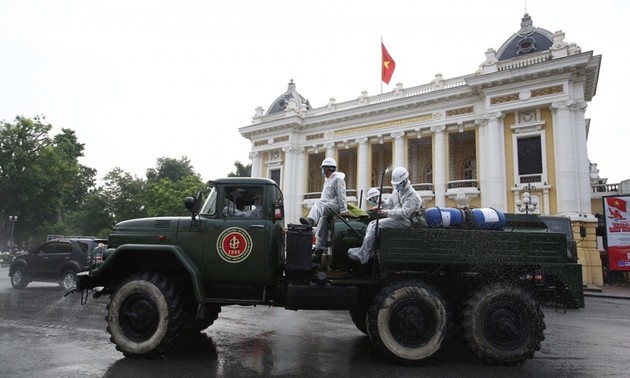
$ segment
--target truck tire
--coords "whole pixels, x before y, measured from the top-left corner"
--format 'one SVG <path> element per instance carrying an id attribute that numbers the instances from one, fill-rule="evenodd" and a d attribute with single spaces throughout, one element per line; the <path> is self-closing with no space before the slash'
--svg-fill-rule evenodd
<path id="1" fill-rule="evenodd" d="M 70 290 L 74 288 L 76 288 L 77 274 L 74 270 L 69 269 L 69 270 L 64 271 L 64 272 L 61 277 L 61 281 L 59 284 L 62 288 L 66 290 Z"/>
<path id="2" fill-rule="evenodd" d="M 367 309 L 364 307 L 357 307 L 349 311 L 352 320 L 354 324 L 357 328 L 359 330 L 366 335 L 368 335 L 367 326 Z"/>
<path id="3" fill-rule="evenodd" d="M 11 283 L 13 287 L 13 288 L 20 289 L 24 288 L 28 285 L 29 281 L 28 274 L 27 274 L 25 269 L 21 267 L 16 267 L 11 274 Z"/>
<path id="4" fill-rule="evenodd" d="M 443 301 L 438 293 L 428 285 L 417 282 L 404 282 L 385 287 L 374 300 L 368 312 L 367 325 L 368 334 L 375 349 L 396 362 L 406 364 L 413 364 L 429 357 L 439 350 L 445 338 L 450 320 L 450 315 Z"/>
<path id="5" fill-rule="evenodd" d="M 158 273 L 143 272 L 134 274 L 127 278 L 110 297 L 110 301 L 107 306 L 108 314 L 106 318 L 108 325 L 107 330 L 111 336 L 110 340 L 116 345 L 116 349 L 122 352 L 126 357 L 161 358 L 169 350 L 176 338 L 180 335 L 183 319 L 182 304 L 176 289 L 168 278 Z"/>
<path id="6" fill-rule="evenodd" d="M 544 338 L 545 325 L 544 320 L 544 315 L 539 305 L 528 292 L 521 288 L 514 286 L 499 284 L 487 286 L 476 292 L 465 302 L 462 313 L 462 333 L 464 341 L 473 354 L 489 365 L 505 365 L 509 366 L 522 364 L 527 358 L 532 358 L 535 352 L 540 349 L 540 343 Z"/>

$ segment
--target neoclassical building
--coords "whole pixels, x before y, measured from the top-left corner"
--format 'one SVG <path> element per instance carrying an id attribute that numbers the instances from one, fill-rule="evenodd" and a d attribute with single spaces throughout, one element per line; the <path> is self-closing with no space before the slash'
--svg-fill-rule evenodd
<path id="1" fill-rule="evenodd" d="M 239 128 L 241 135 L 251 141 L 252 176 L 272 178 L 279 183 L 285 196 L 285 209 L 288 222 L 296 222 L 318 198 L 323 184 L 319 165 L 325 157 L 335 158 L 341 171 L 346 174 L 348 201 L 364 206 L 365 194 L 370 187 L 379 186 L 382 173 L 389 167 L 404 166 L 408 168 L 411 182 L 423 199 L 423 207 L 490 207 L 509 213 L 527 212 L 571 217 L 578 236 L 580 228 L 586 228 L 586 236 L 579 244 L 585 283 L 603 284 L 600 259 L 595 237 L 597 222 L 592 207 L 591 165 L 587 153 L 587 135 L 590 121 L 586 116 L 587 106 L 596 94 L 601 58 L 590 51 L 584 52 L 574 43 L 566 42 L 564 32 L 552 32 L 534 26 L 529 15 L 525 14 L 521 21 L 520 29 L 497 50 L 489 49 L 477 71 L 469 75 L 447 79 L 438 73 L 430 83 L 408 88 L 399 82 L 392 92 L 370 96 L 364 90 L 357 99 L 338 103 L 333 97 L 322 107 L 313 107 L 297 90 L 292 79 L 286 90 L 266 110 L 258 106 L 250 125 Z M 524 208 L 521 201 L 527 192 L 538 205 Z M 384 192 L 392 192 L 387 179 Z"/>

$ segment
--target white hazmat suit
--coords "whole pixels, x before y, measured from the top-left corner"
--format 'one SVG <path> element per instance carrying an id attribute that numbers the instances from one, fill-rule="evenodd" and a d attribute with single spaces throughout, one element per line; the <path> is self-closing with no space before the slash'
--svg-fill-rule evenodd
<path id="1" fill-rule="evenodd" d="M 411 227 L 412 224 L 410 219 L 413 213 L 419 211 L 421 206 L 422 201 L 418 194 L 408 181 L 407 181 L 401 191 L 394 191 L 382 205 L 381 209 L 385 210 L 386 217 L 378 220 L 378 229 L 389 228 L 398 228 Z M 350 248 L 348 252 L 349 258 L 360 262 L 365 265 L 373 255 L 376 233 L 377 220 L 373 220 L 369 224 L 361 247 Z"/>
<path id="2" fill-rule="evenodd" d="M 327 246 L 328 238 L 329 218 L 333 210 L 338 213 L 347 213 L 346 194 L 345 174 L 341 172 L 333 172 L 325 181 L 319 202 L 314 203 L 307 217 L 312 219 L 317 226 L 316 237 L 316 250 L 324 250 Z"/>

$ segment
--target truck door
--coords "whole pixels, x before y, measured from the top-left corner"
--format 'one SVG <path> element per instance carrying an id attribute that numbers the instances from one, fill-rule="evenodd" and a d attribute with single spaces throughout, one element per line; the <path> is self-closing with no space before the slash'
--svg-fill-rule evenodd
<path id="1" fill-rule="evenodd" d="M 270 204 L 260 203 L 264 196 L 265 186 L 236 185 L 221 187 L 217 194 L 217 217 L 209 222 L 205 242 L 205 252 L 204 277 L 211 283 L 241 283 L 264 284 L 268 283 L 271 269 L 265 265 L 269 262 L 267 245 L 269 235 L 272 225 Z"/>

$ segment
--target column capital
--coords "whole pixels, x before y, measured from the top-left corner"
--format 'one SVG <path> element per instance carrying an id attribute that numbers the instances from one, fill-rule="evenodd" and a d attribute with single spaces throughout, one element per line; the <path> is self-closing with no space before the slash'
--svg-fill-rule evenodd
<path id="1" fill-rule="evenodd" d="M 335 145 L 335 143 L 333 142 L 327 142 L 329 143 L 325 143 L 324 142 L 323 147 L 328 150 L 334 149 Z"/>
<path id="2" fill-rule="evenodd" d="M 440 125 L 436 126 L 432 126 L 431 129 L 432 132 L 437 134 L 445 131 L 446 127 L 445 125 Z"/>
<path id="3" fill-rule="evenodd" d="M 576 103 L 574 100 L 570 99 L 569 100 L 557 101 L 552 103 L 550 107 L 550 109 L 554 112 L 561 110 L 567 110 L 575 105 Z"/>
<path id="4" fill-rule="evenodd" d="M 249 158 L 253 160 L 254 159 L 259 157 L 260 153 L 257 151 L 250 151 L 249 154 Z"/>
<path id="5" fill-rule="evenodd" d="M 355 141 L 358 144 L 366 144 L 368 142 L 368 138 L 366 137 L 358 137 L 360 138 L 356 138 Z"/>
<path id="6" fill-rule="evenodd" d="M 482 116 L 481 120 L 487 122 L 495 120 L 502 120 L 504 116 L 503 112 L 497 111 L 499 112 L 492 112 L 486 113 Z"/>
<path id="7" fill-rule="evenodd" d="M 282 146 L 282 151 L 286 153 L 303 153 L 304 151 L 304 147 L 292 146 L 284 146 L 283 148 Z"/>
<path id="8" fill-rule="evenodd" d="M 404 137 L 405 133 L 401 131 L 399 132 L 394 132 L 390 134 L 393 139 L 400 139 Z"/>

